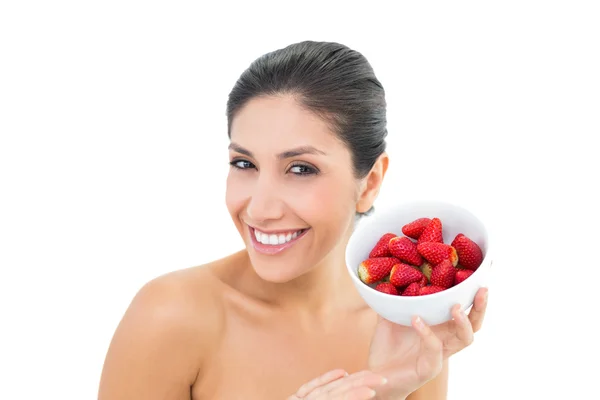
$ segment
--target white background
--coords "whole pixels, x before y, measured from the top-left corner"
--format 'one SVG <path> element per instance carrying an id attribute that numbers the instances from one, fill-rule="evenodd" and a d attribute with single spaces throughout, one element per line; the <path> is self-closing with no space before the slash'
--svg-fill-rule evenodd
<path id="1" fill-rule="evenodd" d="M 460 202 L 487 220 L 496 250 L 489 312 L 473 346 L 452 358 L 449 399 L 594 398 L 597 394 L 598 340 L 590 325 L 598 319 L 598 214 L 598 144 L 600 103 L 599 14 L 590 2 L 569 1 L 435 2 L 360 2 L 248 2 L 202 5 L 198 2 L 114 1 L 14 1 L 0 4 L 0 368 L 0 399 L 94 399 L 108 342 L 131 299 L 140 286 L 157 275 L 221 258 L 243 246 L 224 205 L 224 184 L 228 168 L 225 108 L 228 93 L 239 75 L 257 56 L 300 40 L 339 41 L 365 54 L 386 89 L 388 103 L 390 170 L 377 205 L 420 197 Z"/>

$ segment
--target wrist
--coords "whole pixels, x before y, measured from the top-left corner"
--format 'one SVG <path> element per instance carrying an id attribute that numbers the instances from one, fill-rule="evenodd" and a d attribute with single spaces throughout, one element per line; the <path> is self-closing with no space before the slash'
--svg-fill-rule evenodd
<path id="1" fill-rule="evenodd" d="M 410 393 L 407 393 L 404 389 L 396 387 L 390 386 L 389 380 L 385 385 L 375 389 L 376 393 L 375 400 L 406 400 Z"/>

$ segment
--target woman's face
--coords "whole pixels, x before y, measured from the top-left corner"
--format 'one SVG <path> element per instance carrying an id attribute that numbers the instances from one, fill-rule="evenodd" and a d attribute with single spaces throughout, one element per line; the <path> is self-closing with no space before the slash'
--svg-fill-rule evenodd
<path id="1" fill-rule="evenodd" d="M 361 183 L 354 177 L 350 152 L 324 121 L 302 107 L 290 95 L 253 98 L 239 111 L 232 122 L 229 152 L 231 167 L 227 180 L 226 202 L 231 216 L 244 240 L 254 269 L 262 279 L 273 282 L 287 282 L 309 271 L 333 253 L 342 251 L 352 228 Z"/>

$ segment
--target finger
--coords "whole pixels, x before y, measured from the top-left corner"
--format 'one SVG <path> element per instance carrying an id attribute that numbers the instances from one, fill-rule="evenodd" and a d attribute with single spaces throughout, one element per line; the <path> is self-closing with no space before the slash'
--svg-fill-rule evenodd
<path id="1" fill-rule="evenodd" d="M 370 371 L 365 370 L 353 374 L 342 379 L 334 381 L 327 385 L 320 386 L 311 392 L 307 399 L 320 398 L 320 396 L 327 395 L 331 396 L 340 394 L 350 389 L 357 388 L 362 386 L 373 387 L 386 383 L 385 378 Z"/>
<path id="2" fill-rule="evenodd" d="M 441 350 L 441 341 L 437 337 L 431 328 L 420 317 L 416 316 L 411 321 L 413 326 L 416 330 L 423 342 L 424 346 L 427 350 L 436 351 Z"/>
<path id="3" fill-rule="evenodd" d="M 458 304 L 453 307 L 452 314 L 454 318 L 455 326 L 455 332 L 456 336 L 461 344 L 465 347 L 469 346 L 473 342 L 474 334 L 471 323 L 464 311 L 462 309 L 460 304 Z"/>
<path id="4" fill-rule="evenodd" d="M 477 293 L 474 300 L 473 306 L 470 311 L 468 318 L 471 323 L 473 332 L 477 332 L 481 327 L 483 323 L 488 302 L 488 288 L 481 288 Z"/>
<path id="5" fill-rule="evenodd" d="M 420 377 L 425 378 L 436 375 L 442 369 L 443 353 L 443 344 L 433 331 L 419 316 L 412 318 L 412 325 L 416 330 L 421 339 L 423 348 L 423 357 L 428 368 L 429 369 L 420 371 L 418 373 L 425 375 Z"/>
<path id="6" fill-rule="evenodd" d="M 359 388 L 363 386 L 373 388 L 384 384 L 387 382 L 385 378 L 370 371 L 364 370 L 333 382 L 327 385 L 320 386 L 311 392 L 307 399 L 317 398 L 326 394 L 329 396 L 337 396 L 348 391 L 349 390 Z"/>
<path id="7" fill-rule="evenodd" d="M 368 400 L 376 398 L 376 391 L 366 386 L 356 388 L 350 388 L 345 392 L 340 394 L 335 397 L 327 397 L 327 399 L 352 400 Z"/>
<path id="8" fill-rule="evenodd" d="M 326 385 L 343 377 L 348 375 L 343 369 L 337 369 L 328 372 L 316 378 L 300 387 L 300 389 L 296 392 L 295 396 L 299 398 L 305 397 L 316 388 Z"/>

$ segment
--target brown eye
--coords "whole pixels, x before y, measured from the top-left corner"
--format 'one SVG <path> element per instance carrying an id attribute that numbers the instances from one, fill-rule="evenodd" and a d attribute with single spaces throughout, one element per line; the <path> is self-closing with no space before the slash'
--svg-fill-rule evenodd
<path id="1" fill-rule="evenodd" d="M 299 175 L 311 175 L 319 173 L 316 169 L 316 168 L 303 164 L 297 164 L 293 166 L 292 166 L 289 171 L 294 174 Z"/>
<path id="2" fill-rule="evenodd" d="M 244 170 L 245 169 L 254 168 L 255 166 L 250 162 L 246 160 L 240 159 L 236 160 L 234 160 L 230 162 L 230 165 L 238 169 Z"/>

